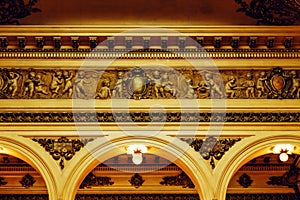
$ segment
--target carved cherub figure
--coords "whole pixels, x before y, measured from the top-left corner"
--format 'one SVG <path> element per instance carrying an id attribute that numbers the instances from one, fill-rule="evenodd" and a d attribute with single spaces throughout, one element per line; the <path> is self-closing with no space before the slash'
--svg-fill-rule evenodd
<path id="1" fill-rule="evenodd" d="M 122 98 L 123 96 L 123 85 L 124 81 L 123 78 L 124 72 L 120 71 L 117 75 L 118 79 L 115 85 L 114 89 L 112 93 L 112 96 L 118 98 Z"/>
<path id="2" fill-rule="evenodd" d="M 199 84 L 198 82 L 198 85 L 195 87 L 196 91 L 197 94 L 200 99 L 208 98 L 209 96 L 209 88 L 206 82 L 207 81 L 202 80 Z"/>
<path id="3" fill-rule="evenodd" d="M 57 71 L 57 72 L 53 74 L 53 76 L 50 88 L 52 91 L 52 98 L 55 98 L 58 94 L 61 87 L 64 81 L 63 76 L 62 78 L 62 73 L 61 71 Z"/>
<path id="4" fill-rule="evenodd" d="M 35 87 L 35 81 L 36 73 L 32 71 L 31 73 L 30 71 L 28 78 L 24 83 L 25 87 L 23 96 L 24 94 L 25 96 L 28 91 L 29 93 L 29 97 L 30 99 L 33 95 L 33 94 Z"/>
<path id="5" fill-rule="evenodd" d="M 265 71 L 263 71 L 260 73 L 260 77 L 257 80 L 256 86 L 257 94 L 258 97 L 262 97 L 265 94 L 266 90 L 265 86 L 265 82 L 267 79 Z"/>
<path id="6" fill-rule="evenodd" d="M 163 95 L 163 89 L 161 79 L 160 72 L 156 70 L 153 73 L 152 80 L 154 84 L 153 88 L 154 88 L 155 97 L 158 98 L 160 97 L 159 93 Z"/>
<path id="7" fill-rule="evenodd" d="M 160 88 L 163 97 L 166 97 L 166 94 L 169 93 L 173 96 L 177 95 L 176 94 L 176 90 L 174 86 L 173 87 L 173 83 L 169 80 L 169 77 L 167 73 L 166 73 L 162 76 L 161 83 L 161 90 Z"/>
<path id="8" fill-rule="evenodd" d="M 18 80 L 20 76 L 20 75 L 14 72 L 9 72 L 9 78 L 7 84 L 8 82 L 8 90 L 11 94 L 12 98 L 13 97 L 15 96 L 18 89 Z"/>
<path id="9" fill-rule="evenodd" d="M 241 85 L 246 88 L 246 97 L 249 98 L 255 98 L 254 91 L 255 84 L 253 80 L 252 79 L 252 75 L 249 71 L 249 73 L 247 73 L 246 81 Z"/>
<path id="10" fill-rule="evenodd" d="M 35 81 L 34 79 L 35 83 L 35 92 L 40 93 L 47 95 L 49 94 L 49 93 L 46 88 L 49 86 L 46 86 L 43 80 L 42 81 L 42 77 L 41 74 L 37 74 L 36 77 Z"/>
<path id="11" fill-rule="evenodd" d="M 205 81 L 207 85 L 210 90 L 210 96 L 213 98 L 217 97 L 218 95 L 221 99 L 224 96 L 220 88 L 213 79 L 213 75 L 210 73 L 206 73 L 204 77 L 205 77 Z"/>
<path id="12" fill-rule="evenodd" d="M 235 88 L 237 87 L 236 80 L 236 78 L 232 76 L 231 77 L 230 75 L 229 80 L 225 85 L 225 90 L 228 97 L 233 98 L 236 96 L 236 92 Z"/>
<path id="13" fill-rule="evenodd" d="M 68 97 L 71 98 L 73 93 L 73 87 L 72 78 L 74 77 L 74 73 L 72 71 L 68 72 L 69 71 L 64 71 L 63 75 L 65 83 L 64 89 L 63 90 L 63 94 L 67 92 L 68 93 Z"/>
<path id="14" fill-rule="evenodd" d="M 102 83 L 102 87 L 100 89 L 97 93 L 95 97 L 96 98 L 100 97 L 98 98 L 102 99 L 107 99 L 111 97 L 110 83 L 109 80 L 105 79 Z"/>
<path id="15" fill-rule="evenodd" d="M 295 95 L 296 98 L 299 98 L 300 94 L 300 84 L 299 80 L 300 81 L 298 77 L 297 79 L 297 75 L 296 71 L 291 71 L 291 72 L 292 84 L 290 95 L 293 96 Z"/>

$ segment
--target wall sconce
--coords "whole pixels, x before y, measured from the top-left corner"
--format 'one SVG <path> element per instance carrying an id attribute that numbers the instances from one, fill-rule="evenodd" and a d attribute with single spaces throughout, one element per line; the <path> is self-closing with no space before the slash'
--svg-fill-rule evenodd
<path id="1" fill-rule="evenodd" d="M 289 158 L 289 155 L 293 153 L 291 152 L 296 148 L 293 145 L 289 144 L 278 144 L 280 145 L 275 145 L 273 148 L 273 153 L 275 154 L 279 154 L 279 158 L 282 162 L 286 162 Z"/>
<path id="2" fill-rule="evenodd" d="M 147 147 L 144 145 L 130 145 L 127 149 L 127 153 L 132 155 L 132 162 L 137 165 L 141 164 L 143 161 L 142 153 L 143 155 L 143 153 L 147 153 Z"/>

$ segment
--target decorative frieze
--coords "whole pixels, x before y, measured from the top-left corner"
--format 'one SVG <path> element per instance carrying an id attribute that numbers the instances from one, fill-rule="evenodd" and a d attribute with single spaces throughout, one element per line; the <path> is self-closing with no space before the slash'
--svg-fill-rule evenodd
<path id="1" fill-rule="evenodd" d="M 150 68 L 144 69 L 140 67 L 135 67 L 130 70 L 105 70 L 107 71 L 91 70 L 47 70 L 31 69 L 27 70 L 21 69 L 0 69 L 0 98 L 5 99 L 110 99 L 211 99 L 300 99 L 300 87 L 299 70 L 284 70 L 280 67 L 276 67 L 271 70 L 231 70 L 211 71 L 187 69 L 172 69 L 164 70 Z"/>
<path id="2" fill-rule="evenodd" d="M 83 181 L 80 186 L 81 189 L 86 188 L 101 186 L 109 186 L 114 184 L 114 182 L 110 180 L 112 179 L 108 177 L 98 177 L 91 172 L 92 173 L 89 173 Z"/>
<path id="3" fill-rule="evenodd" d="M 237 142 L 241 140 L 240 138 L 219 139 L 213 136 L 209 136 L 204 139 L 192 138 L 181 138 L 181 140 L 187 142 L 195 151 L 200 153 L 201 157 L 205 159 L 206 160 L 210 160 L 210 164 L 213 170 L 215 167 L 215 160 L 220 160 L 227 151 Z"/>
<path id="4" fill-rule="evenodd" d="M 47 200 L 49 199 L 47 194 L 0 194 L 0 199 L 7 200 L 15 200 L 19 199 L 26 200 L 24 199 L 28 200 L 26 199 L 35 200 Z"/>
<path id="5" fill-rule="evenodd" d="M 163 181 L 160 182 L 161 185 L 172 186 L 182 186 L 184 188 L 195 188 L 195 186 L 188 176 L 183 172 L 176 176 L 167 176 L 163 177 Z"/>
<path id="6" fill-rule="evenodd" d="M 49 123 L 92 122 L 106 123 L 125 122 L 145 123 L 150 122 L 155 122 L 182 123 L 186 122 L 205 123 L 216 122 L 253 123 L 274 123 L 283 122 L 285 123 L 300 122 L 300 113 L 296 112 L 262 112 L 258 113 L 254 112 L 236 112 L 218 113 L 202 112 L 198 113 L 192 112 L 182 112 L 151 112 L 153 113 L 145 112 L 132 112 L 128 113 L 124 112 L 99 112 L 95 113 L 87 112 L 78 112 L 74 113 L 70 112 L 31 112 L 33 113 L 25 112 L 8 112 L 0 113 L 0 123 Z"/>
<path id="7" fill-rule="evenodd" d="M 67 161 L 72 159 L 75 154 L 79 151 L 89 142 L 93 140 L 92 138 L 86 139 L 70 139 L 66 137 L 61 137 L 57 139 L 49 138 L 33 138 L 32 140 L 38 143 L 51 155 L 54 160 L 59 160 L 59 164 L 62 170 L 63 169 L 64 169 L 65 164 L 64 163 L 65 159 Z"/>

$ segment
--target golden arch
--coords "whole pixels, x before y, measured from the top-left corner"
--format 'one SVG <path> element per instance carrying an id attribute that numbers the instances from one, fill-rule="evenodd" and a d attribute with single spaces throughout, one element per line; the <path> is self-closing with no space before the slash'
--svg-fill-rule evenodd
<path id="1" fill-rule="evenodd" d="M 230 181 L 233 176 L 238 170 L 242 166 L 253 158 L 261 156 L 267 154 L 271 147 L 277 144 L 288 143 L 292 144 L 299 147 L 300 138 L 297 134 L 293 135 L 282 135 L 270 137 L 256 137 L 245 139 L 247 141 L 242 142 L 234 148 L 232 149 L 231 154 L 227 154 L 221 161 L 217 166 L 224 166 L 216 169 L 220 172 L 218 175 L 217 187 L 215 189 L 215 193 L 218 194 L 218 200 L 225 200 L 226 196 L 227 188 Z M 233 154 L 232 152 L 237 152 Z"/>
<path id="2" fill-rule="evenodd" d="M 56 186 L 56 182 L 51 169 L 48 164 L 40 155 L 40 154 L 35 151 L 31 147 L 27 146 L 25 142 L 18 141 L 17 139 L 13 139 L 4 137 L 0 137 L 0 145 L 4 150 L 5 153 L 19 158 L 27 162 L 28 163 L 38 171 L 43 178 L 45 182 L 47 188 L 49 199 L 58 199 L 58 194 L 59 194 Z"/>
<path id="3" fill-rule="evenodd" d="M 74 199 L 80 184 L 88 173 L 99 164 L 99 160 L 103 160 L 103 161 L 123 153 L 118 147 L 139 143 L 154 147 L 163 150 L 159 152 L 159 156 L 169 160 L 170 158 L 177 158 L 174 162 L 191 178 L 201 199 L 212 199 L 213 197 L 211 172 L 208 164 L 198 156 L 200 155 L 190 148 L 187 152 L 182 152 L 182 146 L 187 145 L 187 144 L 178 139 L 176 139 L 169 137 L 162 138 L 150 137 L 143 138 L 123 137 L 116 137 L 107 142 L 108 141 L 101 142 L 101 137 L 90 144 L 90 151 L 78 156 L 74 160 L 70 161 L 76 163 L 78 167 L 69 171 L 70 175 L 68 180 L 66 180 L 66 186 L 63 193 L 64 195 L 63 199 Z M 96 155 L 97 159 L 93 156 L 90 154 Z M 179 158 L 176 157 L 181 154 Z"/>

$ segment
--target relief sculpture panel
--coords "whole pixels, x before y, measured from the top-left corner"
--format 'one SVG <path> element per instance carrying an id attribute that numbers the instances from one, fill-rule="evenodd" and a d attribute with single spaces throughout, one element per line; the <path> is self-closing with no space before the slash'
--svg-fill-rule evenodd
<path id="1" fill-rule="evenodd" d="M 24 69 L 0 69 L 0 99 L 70 99 L 74 98 L 83 99 L 109 99 L 111 98 L 128 99 L 211 99 L 227 98 L 230 99 L 300 99 L 300 82 L 298 70 L 285 70 L 280 67 L 275 67 L 269 70 L 243 70 L 199 71 L 188 69 L 173 70 L 165 69 L 133 67 L 131 70 L 119 69 L 109 69 L 105 71 L 91 70 L 82 70 Z"/>

